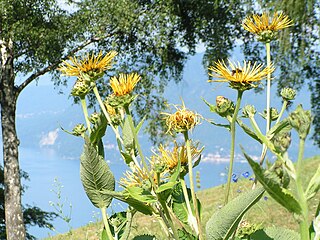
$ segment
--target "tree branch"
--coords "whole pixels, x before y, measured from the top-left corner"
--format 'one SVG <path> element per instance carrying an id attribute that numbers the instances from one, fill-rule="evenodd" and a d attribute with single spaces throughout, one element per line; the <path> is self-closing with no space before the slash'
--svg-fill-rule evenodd
<path id="1" fill-rule="evenodd" d="M 83 43 L 70 51 L 62 58 L 58 61 L 54 62 L 46 67 L 34 73 L 30 76 L 21 84 L 17 87 L 17 94 L 20 94 L 23 89 L 33 81 L 37 78 L 47 73 L 48 72 L 53 70 L 57 68 L 62 61 L 66 60 L 72 55 L 81 50 L 85 47 L 89 45 L 94 42 L 97 42 L 103 39 L 108 36 L 103 36 L 101 37 L 94 37 Z"/>

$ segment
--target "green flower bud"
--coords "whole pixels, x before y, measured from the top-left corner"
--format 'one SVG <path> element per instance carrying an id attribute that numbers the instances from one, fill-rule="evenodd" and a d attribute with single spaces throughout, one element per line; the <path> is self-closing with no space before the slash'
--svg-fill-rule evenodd
<path id="1" fill-rule="evenodd" d="M 303 110 L 302 106 L 301 104 L 297 106 L 296 110 L 289 114 L 289 122 L 292 127 L 298 132 L 300 138 L 304 140 L 308 134 L 310 130 L 312 119 L 310 110 L 307 111 Z"/>
<path id="2" fill-rule="evenodd" d="M 254 106 L 252 105 L 246 105 L 242 110 L 243 117 L 248 118 L 254 117 L 255 113 L 256 115 L 256 110 Z"/>
<path id="3" fill-rule="evenodd" d="M 90 70 L 90 71 L 83 73 L 81 73 L 81 76 L 85 81 L 89 83 L 93 83 L 100 78 L 102 78 L 104 74 L 104 72 L 102 72 L 98 71 L 98 72 L 94 70 Z"/>
<path id="4" fill-rule="evenodd" d="M 134 101 L 134 99 L 138 96 L 136 95 L 127 94 L 122 96 L 117 96 L 113 94 L 108 96 L 107 100 L 106 100 L 109 105 L 114 108 L 126 107 L 126 106 L 130 105 L 130 103 Z"/>
<path id="5" fill-rule="evenodd" d="M 73 128 L 72 133 L 74 136 L 79 136 L 83 135 L 86 131 L 87 130 L 85 126 L 83 125 L 85 124 L 78 124 Z"/>
<path id="6" fill-rule="evenodd" d="M 290 101 L 290 100 L 294 100 L 296 96 L 296 90 L 295 90 L 291 88 L 283 88 L 281 91 L 280 95 L 282 96 L 283 100 Z"/>
<path id="7" fill-rule="evenodd" d="M 84 80 L 82 78 L 78 78 L 73 87 L 71 91 L 71 95 L 74 96 L 83 97 L 88 94 L 91 89 L 89 84 Z"/>
<path id="8" fill-rule="evenodd" d="M 286 152 L 290 145 L 291 141 L 291 134 L 292 133 L 288 132 L 281 131 L 272 138 L 272 141 L 276 149 L 282 153 Z"/>
<path id="9" fill-rule="evenodd" d="M 270 42 L 277 39 L 277 33 L 274 31 L 270 30 L 266 30 L 258 34 L 257 39 L 258 41 L 266 43 Z"/>
<path id="10" fill-rule="evenodd" d="M 277 120 L 279 116 L 278 110 L 275 108 L 271 107 L 270 110 L 270 120 L 273 121 Z M 267 110 L 265 109 L 263 113 L 259 114 L 265 119 L 267 118 Z"/>
<path id="11" fill-rule="evenodd" d="M 234 110 L 234 103 L 230 100 L 229 99 L 222 96 L 217 96 L 216 99 L 216 107 L 215 111 L 221 116 L 224 117 L 233 114 Z"/>
<path id="12" fill-rule="evenodd" d="M 89 117 L 89 121 L 93 124 L 96 124 L 98 121 L 100 117 L 100 114 L 96 112 L 92 113 Z"/>

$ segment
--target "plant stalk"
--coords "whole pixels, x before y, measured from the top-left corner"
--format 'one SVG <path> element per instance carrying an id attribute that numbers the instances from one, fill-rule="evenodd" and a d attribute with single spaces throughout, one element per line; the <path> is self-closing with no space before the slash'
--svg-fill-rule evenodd
<path id="1" fill-rule="evenodd" d="M 286 108 L 287 108 L 288 102 L 287 100 L 284 100 L 282 106 L 282 107 L 277 120 L 276 123 L 276 124 L 280 122 L 282 116 Z"/>
<path id="2" fill-rule="evenodd" d="M 233 168 L 234 159 L 235 147 L 235 129 L 236 131 L 235 125 L 240 107 L 243 91 L 238 90 L 238 93 L 236 105 L 232 119 L 230 124 L 231 138 L 230 155 L 230 159 L 228 172 L 227 189 L 226 189 L 224 205 L 225 205 L 228 203 L 229 193 L 230 195 L 231 180 Z"/>
<path id="3" fill-rule="evenodd" d="M 301 237 L 302 240 L 309 240 L 310 238 L 309 234 L 308 213 L 308 206 L 306 196 L 305 196 L 302 184 L 302 164 L 304 152 L 305 139 L 300 138 L 299 146 L 299 150 L 297 163 L 296 170 L 297 176 L 296 181 L 296 185 L 299 202 L 302 210 L 302 218 L 299 223 L 300 227 L 300 231 Z"/>
<path id="4" fill-rule="evenodd" d="M 85 97 L 80 97 L 81 104 L 82 108 L 86 123 L 89 134 L 90 136 L 91 130 L 89 118 L 87 106 L 86 102 Z"/>
<path id="5" fill-rule="evenodd" d="M 184 131 L 184 136 L 186 144 L 187 153 L 188 163 L 188 170 L 190 186 L 191 194 L 192 199 L 195 213 L 196 221 L 197 219 L 197 224 L 199 232 L 199 240 L 203 239 L 202 238 L 202 233 L 200 216 L 197 200 L 195 192 L 194 182 L 193 177 L 193 166 L 190 142 L 190 140 L 188 136 L 188 131 Z"/>
<path id="6" fill-rule="evenodd" d="M 95 84 L 93 91 L 95 95 L 102 110 L 102 111 L 107 119 L 107 120 L 115 134 L 118 144 L 119 146 L 119 141 L 122 145 L 122 140 L 120 136 L 119 132 L 112 124 L 112 122 L 109 113 L 108 113 L 106 108 L 101 98 L 97 88 Z"/>
<path id="7" fill-rule="evenodd" d="M 102 213 L 103 220 L 107 235 L 109 240 L 114 240 L 113 235 L 112 235 L 108 221 L 107 215 L 106 212 L 106 208 L 100 208 L 100 209 Z"/>
<path id="8" fill-rule="evenodd" d="M 270 109 L 271 101 L 271 73 L 269 72 L 267 76 L 267 80 L 266 105 L 266 116 L 266 136 L 270 129 L 271 123 Z M 267 63 L 267 67 L 270 67 L 271 65 L 270 43 L 271 42 L 267 42 L 266 45 L 266 51 Z M 262 149 L 262 150 L 260 158 L 260 164 L 262 167 L 267 151 L 267 147 L 264 143 Z"/>

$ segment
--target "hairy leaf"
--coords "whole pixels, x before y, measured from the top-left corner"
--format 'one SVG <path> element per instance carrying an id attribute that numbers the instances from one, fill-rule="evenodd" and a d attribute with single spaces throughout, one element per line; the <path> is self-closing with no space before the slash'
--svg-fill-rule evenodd
<path id="1" fill-rule="evenodd" d="M 243 216 L 253 205 L 259 201 L 262 196 L 264 192 L 264 188 L 258 188 L 242 194 L 238 197 L 234 199 L 222 208 L 216 211 L 206 224 L 206 233 L 207 239 L 214 240 L 227 240 L 234 232 L 237 228 Z"/>
<path id="2" fill-rule="evenodd" d="M 262 142 L 256 134 L 245 124 L 241 121 L 242 120 L 238 118 L 237 121 L 238 124 L 245 132 L 246 133 L 254 139 L 258 141 L 259 143 L 263 143 Z"/>
<path id="3" fill-rule="evenodd" d="M 256 177 L 273 199 L 274 199 L 284 207 L 291 212 L 298 214 L 302 213 L 301 212 L 301 208 L 300 205 L 296 199 L 294 197 L 290 191 L 282 187 L 281 187 L 280 183 L 273 178 L 269 176 L 266 172 L 259 164 L 254 161 L 245 153 L 243 149 L 242 150 L 244 154 L 255 174 Z"/>
<path id="4" fill-rule="evenodd" d="M 310 181 L 308 185 L 307 189 L 305 193 L 307 199 L 309 200 L 314 197 L 319 190 L 320 188 L 320 166 L 319 166 L 316 173 L 314 175 Z"/>
<path id="5" fill-rule="evenodd" d="M 103 193 L 102 190 L 109 190 L 113 191 L 115 188 L 115 180 L 113 175 L 106 162 L 99 154 L 94 146 L 90 143 L 88 139 L 85 139 L 84 150 L 83 154 L 81 155 L 80 170 L 80 177 L 86 193 L 93 205 L 98 208 L 104 208 L 108 207 L 112 200 L 111 196 Z"/>
<path id="6" fill-rule="evenodd" d="M 99 114 L 99 116 L 96 123 L 94 125 L 91 130 L 90 139 L 91 143 L 96 144 L 98 143 L 105 134 L 107 126 L 107 120 L 104 114 Z"/>
<path id="7" fill-rule="evenodd" d="M 300 237 L 298 233 L 294 231 L 281 227 L 270 227 L 263 230 L 262 229 L 257 231 L 251 235 L 250 234 L 250 239 L 255 240 L 300 240 Z"/>

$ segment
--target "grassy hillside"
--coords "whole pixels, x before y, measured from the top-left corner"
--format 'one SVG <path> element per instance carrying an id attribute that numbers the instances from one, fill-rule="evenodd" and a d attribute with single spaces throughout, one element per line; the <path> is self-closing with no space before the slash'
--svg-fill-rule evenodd
<path id="1" fill-rule="evenodd" d="M 298 230 L 298 226 L 292 214 L 285 210 L 284 208 L 274 201 L 266 194 L 249 212 L 245 217 L 246 220 L 252 223 L 260 223 L 264 226 L 283 226 L 290 229 Z M 225 185 L 221 185 L 216 187 L 196 192 L 202 204 L 202 222 L 205 224 L 214 212 L 222 205 L 224 196 Z M 46 240 L 98 240 L 102 226 L 103 226 L 102 222 L 100 223 L 90 224 L 63 235 L 58 235 L 54 237 L 46 238 Z M 132 237 L 139 234 L 145 234 L 156 235 L 160 239 L 165 239 L 161 234 L 160 226 L 154 218 L 140 214 L 135 214 L 132 230 Z M 305 182 L 307 183 L 311 177 L 312 177 L 320 163 L 320 155 L 306 160 L 305 159 L 304 166 Z M 233 198 L 246 191 L 251 188 L 253 182 L 247 179 L 242 179 L 232 185 L 231 197 Z M 310 212 L 310 218 L 313 218 L 317 205 L 320 200 L 320 193 L 318 193 L 309 206 Z"/>

